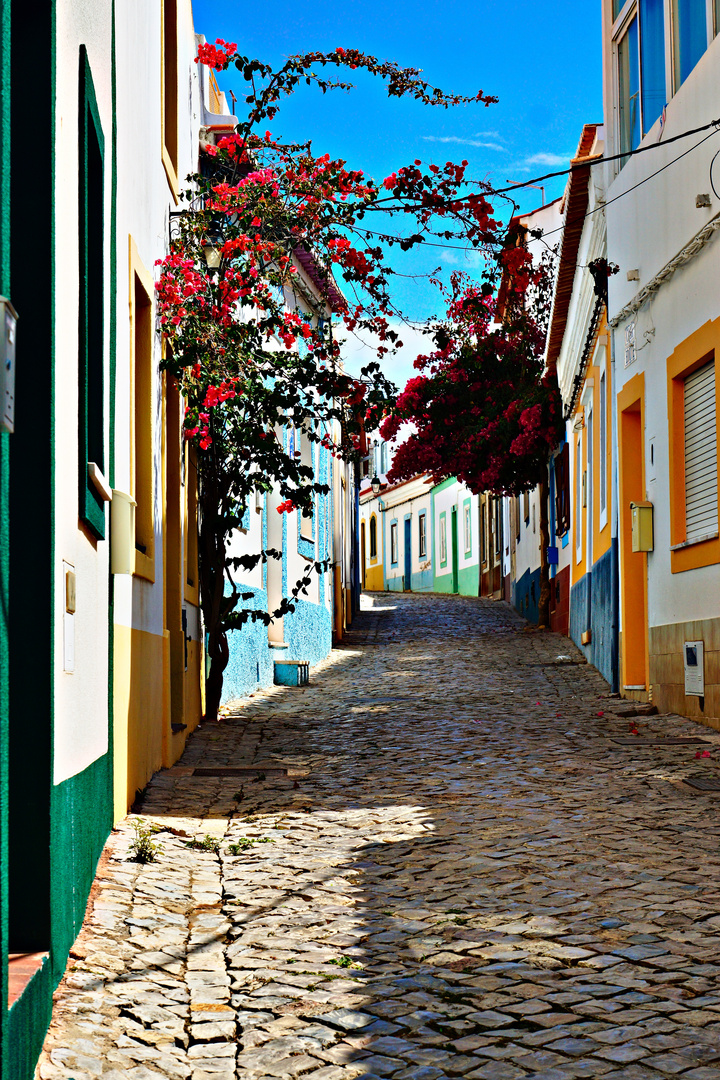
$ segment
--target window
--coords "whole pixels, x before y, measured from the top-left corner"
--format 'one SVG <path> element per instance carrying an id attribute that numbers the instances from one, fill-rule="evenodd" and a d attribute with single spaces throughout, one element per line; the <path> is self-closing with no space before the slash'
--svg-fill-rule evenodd
<path id="1" fill-rule="evenodd" d="M 686 377 L 684 381 L 684 427 L 686 544 L 696 543 L 718 535 L 718 480 L 715 364 L 713 360 Z"/>
<path id="2" fill-rule="evenodd" d="M 104 206 L 103 161 L 104 141 L 87 54 L 84 47 L 80 51 L 79 113 L 79 300 L 78 369 L 78 438 L 79 516 L 95 537 L 103 538 L 105 534 L 105 513 L 104 502 L 89 477 L 88 466 L 91 461 L 104 473 Z"/>
<path id="3" fill-rule="evenodd" d="M 295 448 L 295 455 L 300 454 L 300 464 L 309 470 L 313 471 L 313 463 L 312 442 L 307 426 L 303 429 L 296 429 L 297 444 Z M 303 539 L 312 541 L 314 537 L 314 508 L 315 498 L 313 495 L 313 508 L 309 510 L 303 510 L 300 514 L 300 535 Z M 312 480 L 308 479 L 304 481 L 311 484 Z"/>
<path id="4" fill-rule="evenodd" d="M 398 523 L 394 521 L 391 525 L 390 539 L 391 541 L 391 563 L 395 566 L 398 562 Z"/>
<path id="5" fill-rule="evenodd" d="M 662 113 L 666 100 L 665 53 L 665 23 L 664 0 L 639 0 L 640 22 L 640 42 L 642 109 L 642 122 L 643 134 L 647 133 Z"/>
<path id="6" fill-rule="evenodd" d="M 576 561 L 580 562 L 582 554 L 582 516 L 579 511 L 583 505 L 584 485 L 584 480 L 582 464 L 582 442 L 581 433 L 578 432 L 576 440 L 575 483 L 575 503 L 576 511 L 575 515 L 576 529 Z"/>
<path id="7" fill-rule="evenodd" d="M 502 541 L 502 529 L 501 506 L 501 500 L 497 497 L 494 501 L 494 521 L 495 525 L 494 529 L 495 547 L 495 554 L 499 555 L 501 551 Z"/>
<path id="8" fill-rule="evenodd" d="M 600 377 L 599 392 L 599 464 L 598 468 L 599 482 L 599 507 L 601 518 L 600 524 L 602 528 L 606 522 L 607 512 L 607 406 L 606 373 L 603 369 Z"/>
<path id="9" fill-rule="evenodd" d="M 377 520 L 375 515 L 372 515 L 370 519 L 369 531 L 370 539 L 370 559 L 377 559 Z"/>
<path id="10" fill-rule="evenodd" d="M 152 381 L 153 348 L 152 279 L 140 261 L 134 243 L 130 241 L 131 293 L 131 329 L 133 397 L 133 495 L 136 501 L 135 520 L 136 574 L 154 581 L 154 468 L 152 422 L 153 410 Z"/>
<path id="11" fill-rule="evenodd" d="M 487 539 L 486 532 L 487 528 L 486 517 L 486 497 L 481 495 L 480 500 L 480 561 L 484 564 L 487 559 Z"/>
<path id="12" fill-rule="evenodd" d="M 440 515 L 439 522 L 439 538 L 440 560 L 441 566 L 447 565 L 447 523 L 446 512 L 444 512 Z"/>
<path id="13" fill-rule="evenodd" d="M 672 6 L 674 68 L 674 89 L 678 89 L 692 71 L 707 48 L 707 17 L 706 0 L 673 0 Z"/>
<path id="14" fill-rule="evenodd" d="M 162 0 L 162 53 L 161 57 L 162 83 L 162 158 L 167 177 L 176 202 L 178 189 L 177 175 L 178 171 L 178 59 L 177 36 L 177 0 Z"/>
<path id="15" fill-rule="evenodd" d="M 185 449 L 185 501 L 186 509 L 185 532 L 185 600 L 198 604 L 199 579 L 198 568 L 198 502 L 197 459 L 195 447 L 188 443 Z"/>
<path id="16" fill-rule="evenodd" d="M 470 499 L 464 502 L 463 512 L 464 510 L 464 551 L 467 556 L 471 551 L 472 546 L 471 525 L 471 506 Z"/>
<path id="17" fill-rule="evenodd" d="M 426 534 L 426 513 L 421 513 L 418 517 L 418 550 L 419 558 L 425 558 L 427 553 Z"/>
<path id="18" fill-rule="evenodd" d="M 530 495 L 528 491 L 523 493 L 523 516 L 526 526 L 528 525 L 530 518 Z"/>
<path id="19" fill-rule="evenodd" d="M 569 471 L 569 447 L 566 442 L 555 458 L 556 508 L 556 536 L 563 536 L 568 533 L 570 525 L 570 494 Z"/>
<path id="20" fill-rule="evenodd" d="M 640 139 L 640 98 L 638 36 L 638 21 L 636 16 L 631 20 L 625 33 L 618 43 L 618 72 L 620 144 L 620 153 L 626 153 L 638 146 Z"/>

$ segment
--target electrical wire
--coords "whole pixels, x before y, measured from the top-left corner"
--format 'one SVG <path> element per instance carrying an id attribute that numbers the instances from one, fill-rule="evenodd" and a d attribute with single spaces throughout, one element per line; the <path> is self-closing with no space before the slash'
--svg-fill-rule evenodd
<path id="1" fill-rule="evenodd" d="M 567 221 L 558 227 L 543 234 L 543 239 L 547 237 L 563 231 L 566 227 L 574 225 L 601 211 L 654 178 L 702 145 L 718 132 L 720 128 L 716 128 L 701 140 L 661 167 L 618 195 L 589 211 L 581 217 L 571 221 Z M 453 245 L 424 241 L 422 246 L 479 253 L 480 249 L 472 246 L 462 245 Z M 366 229 L 355 225 L 357 231 L 384 238 L 402 241 L 403 237 L 390 237 L 389 234 Z M 630 155 L 617 155 L 612 158 L 592 160 L 581 167 L 586 168 L 591 164 L 598 164 L 603 160 L 613 160 L 618 157 L 626 157 Z M 720 152 L 719 150 L 712 160 L 710 182 L 716 197 L 720 199 L 712 180 L 712 168 Z M 696 130 L 706 130 L 720 121 L 716 121 L 712 124 Z M 572 170 L 566 170 L 555 175 L 563 175 Z M 666 145 L 675 140 L 669 140 Z M 646 147 L 640 149 L 650 149 Z"/>
<path id="2" fill-rule="evenodd" d="M 717 159 L 720 154 L 719 150 L 714 156 L 712 160 L 710 165 L 709 176 L 710 183 L 712 190 L 716 197 L 716 198 L 720 199 L 720 196 L 717 191 L 714 184 L 713 177 L 713 168 Z"/>
<path id="3" fill-rule="evenodd" d="M 586 161 L 573 164 L 566 169 L 545 174 L 520 183 L 511 185 L 507 187 L 490 190 L 484 193 L 489 196 L 504 194 L 518 188 L 531 186 L 545 180 L 565 175 L 587 168 L 591 165 L 629 158 L 654 149 L 669 145 L 679 140 L 708 130 L 712 127 L 720 129 L 720 117 L 705 125 L 685 131 L 662 142 L 653 143 L 622 153 L 591 158 Z"/>

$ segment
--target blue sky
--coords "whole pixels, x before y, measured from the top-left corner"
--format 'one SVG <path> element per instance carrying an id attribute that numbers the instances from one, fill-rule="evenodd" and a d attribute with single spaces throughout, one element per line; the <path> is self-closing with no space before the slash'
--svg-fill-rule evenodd
<path id="1" fill-rule="evenodd" d="M 353 92 L 322 95 L 305 88 L 288 101 L 270 126 L 273 134 L 289 141 L 312 139 L 315 152 L 342 158 L 379 180 L 418 157 L 427 162 L 468 159 L 468 175 L 502 185 L 563 167 L 577 146 L 583 123 L 602 121 L 600 0 L 556 0 L 551 4 L 530 0 L 397 0 L 393 4 L 354 0 L 336 3 L 319 0 L 303 5 L 282 0 L 260 6 L 221 0 L 192 0 L 196 30 L 212 42 L 218 37 L 237 42 L 239 52 L 277 66 L 289 55 L 310 50 L 328 51 L 338 46 L 351 47 L 422 70 L 425 79 L 447 91 L 471 95 L 479 90 L 499 96 L 500 104 L 463 106 L 445 111 L 413 102 L 388 99 L 380 82 L 357 72 Z M 429 247 L 421 253 L 397 257 L 397 269 L 408 275 L 460 268 L 472 273 L 474 262 L 461 251 Z M 436 313 L 439 307 L 432 287 L 410 277 L 397 279 L 396 300 L 411 319 L 421 321 Z M 220 88 L 241 94 L 245 84 L 233 70 L 219 76 Z M 541 191 L 528 190 L 517 198 L 523 211 L 540 204 Z M 547 200 L 562 194 L 563 178 L 546 183 Z M 400 382 L 409 370 L 405 362 L 393 373 Z"/>

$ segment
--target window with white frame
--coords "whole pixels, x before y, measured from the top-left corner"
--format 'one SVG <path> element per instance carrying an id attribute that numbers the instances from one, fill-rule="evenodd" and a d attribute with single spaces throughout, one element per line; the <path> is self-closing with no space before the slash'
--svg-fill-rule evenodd
<path id="1" fill-rule="evenodd" d="M 466 555 L 470 553 L 472 545 L 471 526 L 471 505 L 469 501 L 464 504 L 464 551 Z"/>
<path id="2" fill-rule="evenodd" d="M 439 524 L 439 538 L 440 560 L 441 564 L 445 564 L 447 561 L 447 521 L 446 514 L 444 513 L 440 515 Z"/>
<path id="3" fill-rule="evenodd" d="M 601 529 L 606 524 L 607 516 L 607 398 L 606 373 L 604 369 L 600 375 L 599 394 L 599 461 L 598 465 L 599 485 L 599 500 L 600 522 Z"/>
<path id="4" fill-rule="evenodd" d="M 397 564 L 398 560 L 398 526 L 397 522 L 392 522 L 390 532 L 391 554 L 391 564 Z"/>
<path id="5" fill-rule="evenodd" d="M 421 513 L 418 517 L 418 554 L 419 558 L 425 558 L 427 553 L 426 532 L 426 513 Z"/>

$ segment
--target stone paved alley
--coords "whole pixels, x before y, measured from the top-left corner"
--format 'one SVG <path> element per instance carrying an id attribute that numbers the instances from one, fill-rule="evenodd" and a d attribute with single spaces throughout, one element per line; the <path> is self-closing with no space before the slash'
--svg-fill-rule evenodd
<path id="1" fill-rule="evenodd" d="M 42 1080 L 185 1078 L 196 1080 L 301 1076 L 306 1080 L 351 1080 L 355 1077 L 436 1080 L 446 1076 L 506 1080 L 524 1077 L 720 1078 L 720 797 L 683 784 L 706 766 L 694 743 L 652 743 L 650 737 L 701 737 L 715 753 L 720 734 L 677 717 L 621 718 L 621 703 L 562 637 L 533 632 L 506 605 L 453 597 L 376 595 L 347 642 L 313 673 L 309 689 L 260 692 L 219 727 L 205 727 L 192 738 L 181 764 L 156 776 L 148 790 L 140 816 L 160 827 L 161 855 L 147 866 L 128 860 L 132 816 L 110 838 L 80 937 L 60 988 L 40 1068 Z M 209 836 L 220 842 L 218 851 L 190 849 L 187 840 Z"/>

